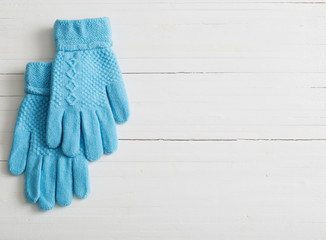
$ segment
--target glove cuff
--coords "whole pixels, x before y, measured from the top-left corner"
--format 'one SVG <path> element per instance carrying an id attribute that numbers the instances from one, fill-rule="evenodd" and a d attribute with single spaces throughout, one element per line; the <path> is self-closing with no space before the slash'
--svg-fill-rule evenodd
<path id="1" fill-rule="evenodd" d="M 93 48 L 106 47 L 112 47 L 111 35 L 111 31 L 109 19 L 110 18 L 104 17 L 102 18 L 85 19 L 77 20 L 56 20 L 54 27 L 55 42 L 57 51 L 61 51 L 68 50 L 68 51 L 81 50 Z"/>
<path id="2" fill-rule="evenodd" d="M 40 62 L 31 62 L 33 63 L 29 63 L 26 65 L 25 80 L 26 85 L 25 88 L 25 93 L 29 94 L 42 95 L 48 95 L 50 94 L 50 90 L 51 72 L 52 63 Z"/>

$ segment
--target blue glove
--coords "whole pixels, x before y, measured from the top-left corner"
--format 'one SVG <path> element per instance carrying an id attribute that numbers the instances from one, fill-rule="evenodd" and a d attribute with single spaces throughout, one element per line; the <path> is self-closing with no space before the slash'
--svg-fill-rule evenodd
<path id="1" fill-rule="evenodd" d="M 48 148 L 45 141 L 46 133 L 46 117 L 48 109 L 49 99 L 49 91 L 51 67 L 51 63 L 29 63 L 26 68 L 25 78 L 26 84 L 25 92 L 27 93 L 22 102 L 18 114 L 8 168 L 11 173 L 15 175 L 22 174 L 25 170 L 25 194 L 28 202 L 32 203 L 39 202 L 39 207 L 44 210 L 48 210 L 53 208 L 55 204 L 55 200 L 61 205 L 66 206 L 71 203 L 73 196 L 73 191 L 80 198 L 85 198 L 89 192 L 89 186 L 88 163 L 82 153 L 73 158 L 67 158 L 59 148 L 55 149 Z M 82 148 L 79 152 L 83 152 Z"/>
<path id="2" fill-rule="evenodd" d="M 129 110 L 127 96 L 121 74 L 116 57 L 111 49 L 112 43 L 110 26 L 108 18 L 100 18 L 96 19 L 72 20 L 57 20 L 54 27 L 56 48 L 57 53 L 53 64 L 52 75 L 50 104 L 47 121 L 47 143 L 50 148 L 57 148 L 62 142 L 62 150 L 65 155 L 72 157 L 78 153 L 81 136 L 84 140 L 85 146 L 85 155 L 88 160 L 96 160 L 100 158 L 103 152 L 108 154 L 114 152 L 117 148 L 118 142 L 115 123 L 122 123 L 126 122 L 129 116 Z"/>

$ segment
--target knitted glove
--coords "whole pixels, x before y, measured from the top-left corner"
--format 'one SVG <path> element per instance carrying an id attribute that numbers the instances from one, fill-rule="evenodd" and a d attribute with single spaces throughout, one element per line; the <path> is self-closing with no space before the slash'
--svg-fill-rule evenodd
<path id="1" fill-rule="evenodd" d="M 55 204 L 55 198 L 60 205 L 66 206 L 71 203 L 73 196 L 73 191 L 80 198 L 85 198 L 89 192 L 89 187 L 88 164 L 82 153 L 73 158 L 68 158 L 62 154 L 61 149 L 52 149 L 48 148 L 45 142 L 46 122 L 49 100 L 49 87 L 50 81 L 51 63 L 29 63 L 26 68 L 25 78 L 26 84 L 25 92 L 27 93 L 21 104 L 18 114 L 8 168 L 11 173 L 15 175 L 19 175 L 25 171 L 25 194 L 28 202 L 32 203 L 39 202 L 39 207 L 44 210 L 48 210 L 53 208 Z"/>
<path id="2" fill-rule="evenodd" d="M 129 114 L 129 110 L 127 96 L 121 74 L 116 57 L 111 49 L 111 32 L 108 18 L 100 18 L 96 19 L 72 20 L 57 20 L 54 27 L 56 48 L 57 53 L 53 65 L 50 104 L 47 122 L 47 142 L 49 147 L 53 148 L 58 147 L 62 142 L 62 151 L 68 156 L 72 157 L 78 154 L 80 139 L 83 136 L 85 145 L 85 155 L 88 160 L 96 160 L 104 153 L 108 154 L 114 152 L 117 148 L 117 136 L 115 123 L 122 123 L 128 120 Z"/>

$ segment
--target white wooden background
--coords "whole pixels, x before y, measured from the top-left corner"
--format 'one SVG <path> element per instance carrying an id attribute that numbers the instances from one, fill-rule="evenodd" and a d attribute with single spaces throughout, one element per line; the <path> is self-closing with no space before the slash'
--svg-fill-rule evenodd
<path id="1" fill-rule="evenodd" d="M 45 239 L 174 240 L 178 239 L 189 240 L 326 240 L 326 6 L 324 0 L 97 0 L 0 0 L 0 239 Z M 74 199 L 72 205 L 65 208 L 56 206 L 52 211 L 42 212 L 35 206 L 26 203 L 24 196 L 24 176 L 15 177 L 8 174 L 7 163 L 18 106 L 23 96 L 25 64 L 30 61 L 51 61 L 54 55 L 52 26 L 56 18 L 71 19 L 110 16 L 113 30 L 114 49 L 119 59 L 129 95 L 132 113 L 130 121 L 119 128 L 120 147 L 117 153 L 90 164 L 91 194 L 86 200 Z"/>

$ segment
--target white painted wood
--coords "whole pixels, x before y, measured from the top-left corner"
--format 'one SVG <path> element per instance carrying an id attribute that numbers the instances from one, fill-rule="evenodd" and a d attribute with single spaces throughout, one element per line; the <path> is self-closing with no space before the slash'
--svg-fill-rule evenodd
<path id="1" fill-rule="evenodd" d="M 326 108 L 325 97 L 326 91 L 325 80 L 326 74 L 263 74 L 128 74 L 124 76 L 131 103 L 132 115 L 129 123 L 119 127 L 119 137 L 123 139 L 233 139 L 241 138 L 278 139 L 309 139 L 313 138 L 320 139 L 325 139 L 324 131 L 319 131 L 325 128 Z M 4 96 L 0 101 L 0 131 L 13 131 L 16 115 L 24 87 L 22 75 L 5 75 L 0 77 L 0 89 L 6 89 L 7 93 L 0 90 L 0 95 Z"/>
<path id="2" fill-rule="evenodd" d="M 325 196 L 326 167 L 323 141 L 293 142 L 238 141 L 234 142 L 202 142 L 120 141 L 120 149 L 116 154 L 102 158 L 99 162 L 90 164 L 92 192 L 87 200 L 74 200 L 73 204 L 66 208 L 56 208 L 52 212 L 42 213 L 38 212 L 36 207 L 26 204 L 23 195 L 23 177 L 13 177 L 8 174 L 5 162 L 0 163 L 0 188 L 7 193 L 0 195 L 1 229 L 3 239 L 55 239 L 59 238 L 86 239 L 197 239 L 261 239 L 323 239 L 325 235 Z"/>
<path id="3" fill-rule="evenodd" d="M 321 4 L 206 4 L 146 4 L 94 4 L 90 2 L 82 4 L 68 3 L 54 5 L 45 1 L 16 5 L 11 2 L 4 4 L 0 10 L 0 15 L 4 18 L 0 23 L 0 30 L 7 36 L 0 39 L 0 56 L 5 59 L 20 58 L 52 58 L 54 53 L 53 38 L 51 28 L 56 18 L 71 18 L 71 8 L 76 12 L 76 17 L 86 17 L 108 15 L 112 18 L 113 38 L 119 58 L 177 58 L 238 57 L 243 56 L 247 58 L 258 56 L 265 58 L 271 56 L 282 57 L 296 53 L 302 57 L 315 53 L 319 53 L 318 45 L 325 43 L 324 9 Z M 8 16 L 11 12 L 13 8 L 15 15 Z M 12 39 L 23 39 L 23 41 L 12 41 Z M 32 14 L 37 11 L 37 16 Z"/>
<path id="4" fill-rule="evenodd" d="M 258 240 L 317 240 L 326 239 L 325 185 L 326 179 L 326 38 L 325 1 L 295 0 L 204 0 L 146 0 L 141 1 L 123 0 L 28 0 L 0 0 L 0 240 L 17 239 L 104 239 L 127 240 L 148 239 L 177 240 L 181 239 Z M 132 115 L 128 123 L 118 127 L 120 142 L 119 151 L 90 165 L 92 194 L 85 200 L 74 199 L 72 205 L 66 208 L 58 207 L 49 212 L 42 212 L 24 200 L 24 176 L 14 177 L 7 172 L 7 165 L 17 110 L 24 94 L 24 68 L 28 61 L 52 61 L 54 54 L 52 27 L 56 18 L 70 19 L 109 16 L 112 23 L 114 46 L 124 77 L 130 100 Z"/>

